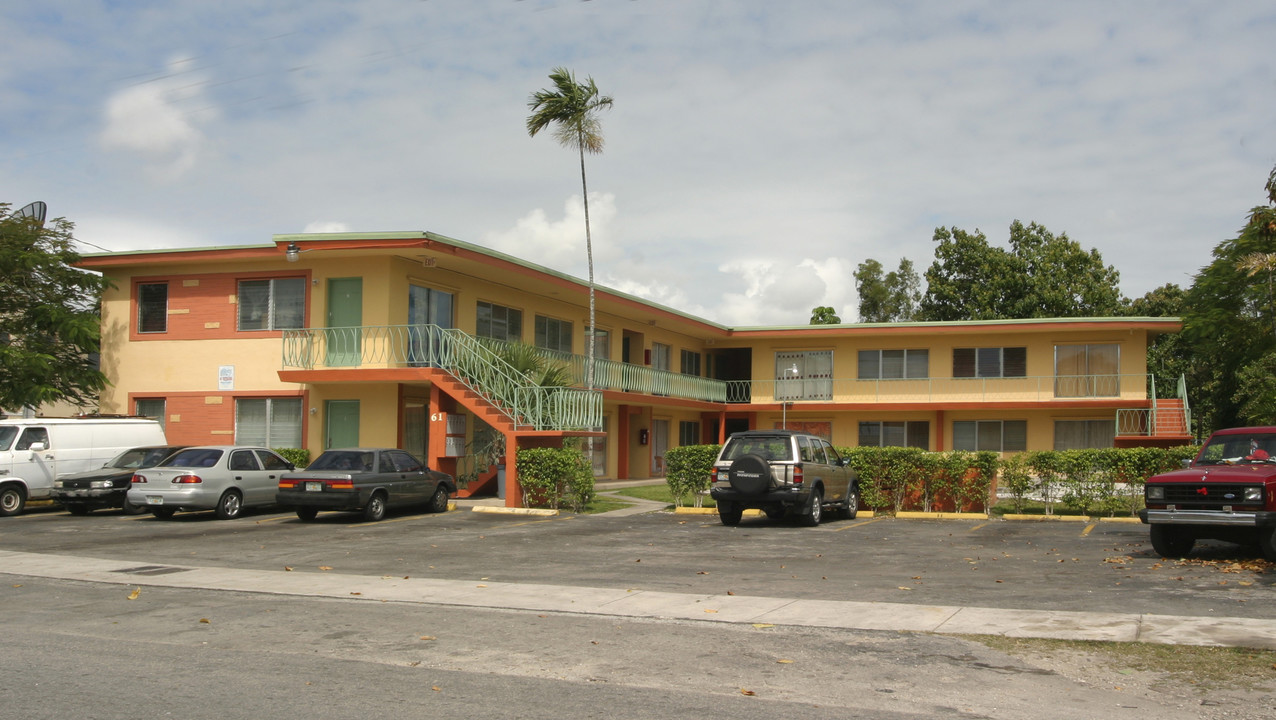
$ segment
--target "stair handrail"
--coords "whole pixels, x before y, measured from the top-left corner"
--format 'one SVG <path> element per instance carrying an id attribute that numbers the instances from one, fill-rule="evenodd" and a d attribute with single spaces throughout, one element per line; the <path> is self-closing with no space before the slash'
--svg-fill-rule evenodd
<path id="1" fill-rule="evenodd" d="M 432 340 L 439 340 L 430 344 L 437 354 L 438 366 L 507 417 L 516 428 L 529 427 L 539 430 L 590 429 L 601 424 L 601 393 L 566 387 L 536 385 L 480 339 L 460 330 L 432 325 L 422 325 Z"/>

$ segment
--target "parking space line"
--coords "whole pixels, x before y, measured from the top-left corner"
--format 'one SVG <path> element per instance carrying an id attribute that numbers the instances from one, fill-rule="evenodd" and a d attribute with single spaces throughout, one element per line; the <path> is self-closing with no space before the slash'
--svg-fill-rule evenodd
<path id="1" fill-rule="evenodd" d="M 884 519 L 881 517 L 874 517 L 874 518 L 839 527 L 832 530 L 832 532 L 837 532 L 874 523 Z"/>
<path id="2" fill-rule="evenodd" d="M 1086 526 L 1081 533 L 1080 537 L 1087 537 L 1090 533 L 1098 524 L 1094 522 L 1090 522 Z"/>
<path id="3" fill-rule="evenodd" d="M 970 532 L 980 529 L 988 525 L 992 524 L 992 521 L 985 522 L 979 523 L 969 529 Z"/>

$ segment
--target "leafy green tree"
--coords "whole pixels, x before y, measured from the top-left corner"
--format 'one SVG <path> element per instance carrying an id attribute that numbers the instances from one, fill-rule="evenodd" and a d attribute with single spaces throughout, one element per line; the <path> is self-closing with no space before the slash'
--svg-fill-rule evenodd
<path id="1" fill-rule="evenodd" d="M 991 246 L 981 231 L 970 233 L 957 228 L 937 228 L 934 237 L 936 243 L 935 260 L 926 272 L 927 290 L 921 301 L 921 319 L 936 321 L 1069 317 L 1109 316 L 1121 313 L 1126 304 L 1119 290 L 1119 274 L 1113 266 L 1104 265 L 1101 255 L 1094 249 L 1087 251 L 1063 234 L 1056 236 L 1034 222 L 1026 226 L 1016 220 L 1010 225 L 1009 250 Z"/>
<path id="2" fill-rule="evenodd" d="M 0 407 L 16 409 L 64 400 L 79 406 L 96 404 L 98 393 L 106 386 L 106 376 L 96 368 L 95 356 L 99 351 L 100 319 L 98 309 L 102 292 L 110 285 L 104 277 L 70 267 L 81 258 L 74 248 L 73 223 L 60 217 L 43 226 L 35 219 L 11 214 L 9 205 L 0 203 Z"/>
<path id="3" fill-rule="evenodd" d="M 593 335 L 595 328 L 595 287 L 587 187 L 584 157 L 586 152 L 597 154 L 602 152 L 604 143 L 598 113 L 603 109 L 610 109 L 613 103 L 612 97 L 601 95 L 592 77 L 588 77 L 584 83 L 577 82 L 573 73 L 565 67 L 555 67 L 548 76 L 555 86 L 554 90 L 541 89 L 531 95 L 528 105 L 532 113 L 526 120 L 527 132 L 533 137 L 550 125 L 556 126 L 554 136 L 561 146 L 577 149 L 579 154 L 586 235 L 589 295 L 589 327 L 586 339 L 586 387 L 593 390 L 595 346 Z"/>
<path id="4" fill-rule="evenodd" d="M 1164 333 L 1152 339 L 1147 350 L 1147 369 L 1155 377 L 1157 397 L 1176 397 L 1178 393 L 1178 378 L 1188 376 L 1194 367 L 1192 348 L 1179 333 Z M 1185 311 L 1186 291 L 1174 284 L 1166 284 L 1130 301 L 1125 314 L 1132 317 L 1182 317 Z"/>
<path id="5" fill-rule="evenodd" d="M 841 320 L 834 308 L 826 306 L 813 307 L 810 325 L 833 324 L 840 324 Z"/>
<path id="6" fill-rule="evenodd" d="M 899 322 L 917 319 L 921 297 L 920 280 L 910 260 L 902 258 L 897 270 L 883 274 L 884 269 L 880 262 L 871 258 L 859 264 L 853 275 L 859 297 L 859 318 L 861 322 Z"/>
<path id="7" fill-rule="evenodd" d="M 1276 251 L 1276 171 L 1274 167 L 1266 184 L 1268 203 L 1251 209 L 1247 223 L 1236 238 L 1219 243 L 1213 250 L 1214 260 L 1197 274 L 1185 297 L 1183 341 L 1191 346 L 1194 357 L 1190 377 L 1191 386 L 1199 399 L 1194 401 L 1194 415 L 1205 430 L 1231 426 L 1267 417 L 1264 384 L 1255 382 L 1270 362 L 1266 356 L 1276 351 L 1276 342 L 1271 325 L 1272 297 L 1265 273 L 1250 273 L 1254 258 Z"/>

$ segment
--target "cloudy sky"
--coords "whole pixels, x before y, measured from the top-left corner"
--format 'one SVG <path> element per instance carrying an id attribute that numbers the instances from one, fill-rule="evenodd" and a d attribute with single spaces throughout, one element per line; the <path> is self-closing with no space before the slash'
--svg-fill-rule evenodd
<path id="1" fill-rule="evenodd" d="M 1219 241 L 1236 236 L 1276 161 L 1276 5 L 1270 2 L 865 2 L 846 0 L 440 0 L 164 1 L 15 0 L 0 7 L 0 202 L 47 201 L 51 214 L 73 220 L 79 240 L 110 250 L 265 243 L 280 232 L 429 230 L 586 277 L 578 158 L 545 133 L 529 139 L 527 99 L 560 64 L 594 80 L 615 106 L 602 116 L 605 151 L 587 158 L 597 282 L 727 324 L 805 324 L 814 305 L 831 305 L 848 321 L 855 319 L 854 267 L 871 257 L 892 269 L 906 256 L 922 271 L 932 262 L 936 226 L 979 229 L 1004 247 L 1012 220 L 1035 221 L 1098 251 L 1121 272 L 1123 292 L 1134 297 L 1168 282 L 1186 286 Z"/>

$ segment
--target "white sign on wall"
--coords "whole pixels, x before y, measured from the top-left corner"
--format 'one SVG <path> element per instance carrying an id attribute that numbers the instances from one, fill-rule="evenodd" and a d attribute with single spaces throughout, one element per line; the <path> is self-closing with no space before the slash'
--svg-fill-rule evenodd
<path id="1" fill-rule="evenodd" d="M 218 367 L 218 389 L 225 391 L 234 390 L 234 374 L 235 370 L 233 365 L 223 365 Z"/>

